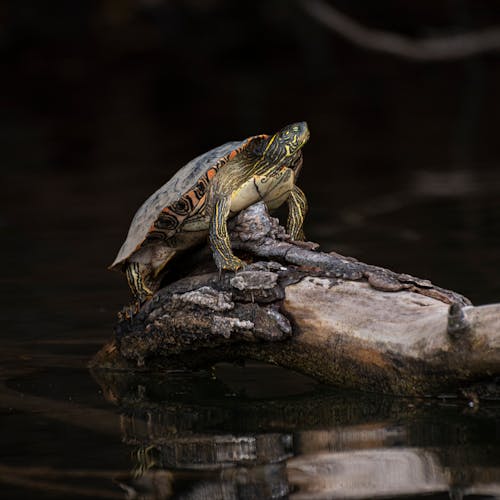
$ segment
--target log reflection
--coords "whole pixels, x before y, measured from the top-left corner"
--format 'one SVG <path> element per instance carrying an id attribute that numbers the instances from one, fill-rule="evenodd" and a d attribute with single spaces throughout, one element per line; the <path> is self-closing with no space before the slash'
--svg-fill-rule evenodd
<path id="1" fill-rule="evenodd" d="M 95 374 L 104 391 L 120 409 L 122 441 L 131 447 L 132 473 L 116 480 L 131 498 L 226 498 L 243 499 L 266 498 L 393 498 L 405 495 L 440 495 L 458 491 L 462 494 L 489 494 L 500 489 L 500 458 L 493 467 L 490 455 L 487 467 L 482 467 L 485 450 L 480 446 L 460 446 L 459 441 L 466 442 L 477 430 L 474 425 L 468 427 L 464 422 L 479 416 L 464 414 L 464 408 L 427 402 L 339 392 L 319 387 L 306 393 L 269 398 L 234 396 L 225 382 L 208 374 L 172 375 L 112 375 L 108 373 Z M 429 428 L 441 433 L 439 439 L 429 434 Z M 499 456 L 499 446 L 494 444 L 490 452 Z"/>
<path id="2" fill-rule="evenodd" d="M 288 475 L 290 482 L 299 488 L 296 498 L 309 498 L 321 495 L 325 497 L 360 498 L 387 497 L 403 495 L 414 495 L 445 492 L 449 491 L 450 479 L 449 475 L 435 454 L 426 450 L 406 448 L 392 449 L 358 450 L 349 452 L 333 453 L 318 453 L 312 456 L 298 457 L 288 462 Z"/>

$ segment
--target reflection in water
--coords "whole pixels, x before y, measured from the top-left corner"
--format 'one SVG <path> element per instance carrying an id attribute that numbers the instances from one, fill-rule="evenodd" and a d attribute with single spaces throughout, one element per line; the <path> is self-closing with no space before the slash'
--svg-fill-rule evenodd
<path id="1" fill-rule="evenodd" d="M 10 375 L 0 384 L 2 457 L 0 461 L 1 496 L 10 500 L 31 498 L 39 494 L 44 498 L 215 499 L 318 498 L 397 498 L 408 495 L 441 498 L 490 498 L 500 494 L 500 407 L 498 402 L 482 403 L 472 410 L 461 401 L 410 400 L 341 391 L 319 385 L 306 378 L 275 367 L 254 363 L 244 367 L 222 364 L 209 372 L 138 375 L 116 372 L 94 372 L 94 382 L 84 368 L 84 340 L 77 350 L 72 344 L 60 353 L 65 355 L 26 359 L 24 368 L 17 362 L 16 372 L 6 363 Z M 26 357 L 19 345 L 9 351 L 9 358 L 15 361 Z M 106 401 L 97 392 L 96 380 Z M 95 343 L 87 350 L 96 351 Z"/>
<path id="2" fill-rule="evenodd" d="M 449 490 L 450 478 L 436 456 L 431 452 L 419 449 L 399 448 L 395 449 L 379 449 L 337 453 L 318 453 L 311 456 L 298 457 L 288 462 L 289 480 L 300 489 L 295 498 L 308 498 L 312 495 L 317 496 L 351 498 L 367 498 L 445 492 Z"/>
<path id="3" fill-rule="evenodd" d="M 284 397 L 259 398 L 256 394 L 251 398 L 229 392 L 223 377 L 230 376 L 229 384 L 235 389 L 233 375 L 246 370 L 226 367 L 221 368 L 219 376 L 214 378 L 208 374 L 165 375 L 153 377 L 95 373 L 96 378 L 119 409 L 122 440 L 130 449 L 132 466 L 130 474 L 118 482 L 129 498 L 155 499 L 180 498 L 198 499 L 213 498 L 245 499 L 264 498 L 393 498 L 410 495 L 456 495 L 500 493 L 500 443 L 491 440 L 487 426 L 481 429 L 483 410 L 489 417 L 500 414 L 500 408 L 494 406 L 469 415 L 459 403 L 446 405 L 423 400 L 413 401 L 358 394 L 347 394 L 318 386 L 313 390 Z M 442 428 L 438 440 L 429 435 L 428 429 Z M 260 369 L 269 370 L 258 365 L 253 367 L 254 376 L 258 377 Z M 242 381 L 238 392 L 244 393 L 246 382 Z M 489 445 L 488 449 L 481 449 L 480 439 Z M 466 444 L 474 438 L 475 445 Z"/>

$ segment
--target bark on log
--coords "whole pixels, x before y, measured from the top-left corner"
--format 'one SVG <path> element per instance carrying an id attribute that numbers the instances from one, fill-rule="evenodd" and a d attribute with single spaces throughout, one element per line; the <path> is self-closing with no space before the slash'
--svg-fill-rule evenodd
<path id="1" fill-rule="evenodd" d="M 500 373 L 500 303 L 474 308 L 468 299 L 454 292 L 437 287 L 429 281 L 359 262 L 335 253 L 320 253 L 312 242 L 292 242 L 276 219 L 269 217 L 263 204 L 256 204 L 238 215 L 230 224 L 233 247 L 240 255 L 266 260 L 255 261 L 240 272 L 219 274 L 200 267 L 191 275 L 164 286 L 132 319 L 119 321 L 113 340 L 98 353 L 91 364 L 94 369 L 138 370 L 192 368 L 226 360 L 249 358 L 273 363 L 302 372 L 324 382 L 345 387 L 403 395 L 426 395 L 458 390 L 478 381 L 490 380 Z"/>

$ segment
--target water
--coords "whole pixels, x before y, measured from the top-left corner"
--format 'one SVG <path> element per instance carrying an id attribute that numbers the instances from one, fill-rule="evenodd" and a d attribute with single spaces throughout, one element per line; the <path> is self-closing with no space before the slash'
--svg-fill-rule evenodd
<path id="1" fill-rule="evenodd" d="M 3 107 L 0 128 L 2 167 L 0 274 L 0 497 L 8 499 L 45 498 L 382 498 L 483 499 L 500 497 L 500 405 L 493 401 L 470 407 L 466 401 L 398 399 L 325 387 L 298 374 L 248 361 L 245 366 L 218 365 L 213 371 L 145 377 L 96 376 L 87 369 L 88 360 L 111 337 L 116 311 L 130 299 L 123 276 L 105 270 L 118 250 L 136 207 L 183 163 L 217 144 L 261 132 L 270 132 L 290 122 L 307 119 L 312 133 L 300 182 L 310 201 L 306 233 L 324 248 L 424 278 L 467 295 L 475 304 L 500 302 L 500 203 L 498 65 L 494 55 L 467 62 L 417 65 L 357 50 L 307 21 L 297 8 L 284 9 L 280 0 L 269 1 L 265 8 L 245 9 L 229 2 L 188 2 L 183 6 L 144 1 L 136 11 L 130 2 L 81 5 L 73 11 L 11 5 L 3 40 L 5 70 L 0 83 Z"/>
<path id="2" fill-rule="evenodd" d="M 115 313 L 129 297 L 123 278 L 105 271 L 120 241 L 121 229 L 112 225 L 117 210 L 103 210 L 92 174 L 75 180 L 75 175 L 46 177 L 41 184 L 68 183 L 41 205 L 44 211 L 31 211 L 40 201 L 21 208 L 29 213 L 30 232 L 12 222 L 20 216 L 8 211 L 3 231 L 8 242 L 3 249 L 4 273 L 2 326 L 0 432 L 1 453 L 0 478 L 2 498 L 327 498 L 389 498 L 428 495 L 432 498 L 494 498 L 500 494 L 500 406 L 495 401 L 470 408 L 465 401 L 396 399 L 326 388 L 305 377 L 276 368 L 250 362 L 245 366 L 220 365 L 212 372 L 152 376 L 148 378 L 116 376 L 94 378 L 85 365 L 111 334 Z M 416 274 L 468 294 L 477 303 L 495 301 L 499 297 L 497 258 L 499 239 L 498 176 L 489 170 L 477 176 L 478 192 L 455 195 L 420 193 L 415 183 L 405 182 L 396 190 L 360 199 L 332 213 L 322 194 L 324 186 L 312 183 L 309 235 L 324 246 L 373 262 Z M 73 200 L 72 210 L 60 212 L 60 205 Z M 74 186 L 83 181 L 88 185 L 75 195 Z M 135 197 L 142 185 L 122 196 Z"/>
<path id="3" fill-rule="evenodd" d="M 83 341 L 59 347 L 59 358 L 52 353 L 24 361 L 24 367 L 2 384 L 2 464 L 0 471 L 3 497 L 8 498 L 124 498 L 158 498 L 298 498 L 366 498 L 432 494 L 431 498 L 447 498 L 448 491 L 474 498 L 490 498 L 497 494 L 500 462 L 498 405 L 486 404 L 474 409 L 462 402 L 441 400 L 410 400 L 355 393 L 320 386 L 310 380 L 277 368 L 250 363 L 245 368 L 221 364 L 212 372 L 135 377 L 112 374 L 93 380 L 84 366 L 90 343 Z M 19 352 L 11 351 L 19 364 Z"/>

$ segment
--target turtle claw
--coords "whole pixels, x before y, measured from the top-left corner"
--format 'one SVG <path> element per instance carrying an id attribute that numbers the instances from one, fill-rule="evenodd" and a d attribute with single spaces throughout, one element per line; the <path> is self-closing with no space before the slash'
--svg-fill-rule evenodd
<path id="1" fill-rule="evenodd" d="M 221 269 L 227 270 L 228 271 L 232 271 L 237 272 L 235 271 L 241 270 L 245 268 L 247 264 L 242 260 L 236 257 L 235 257 L 230 260 L 225 261 L 221 267 Z"/>
<path id="2" fill-rule="evenodd" d="M 247 265 L 247 263 L 240 259 L 234 256 L 233 258 L 221 261 L 221 263 L 217 262 L 217 266 L 219 273 L 219 280 L 221 279 L 224 271 L 231 271 L 235 273 L 240 270 L 243 270 Z"/>

